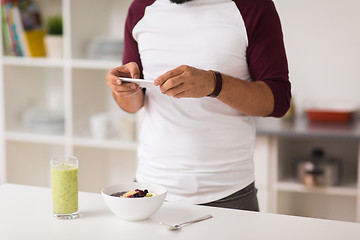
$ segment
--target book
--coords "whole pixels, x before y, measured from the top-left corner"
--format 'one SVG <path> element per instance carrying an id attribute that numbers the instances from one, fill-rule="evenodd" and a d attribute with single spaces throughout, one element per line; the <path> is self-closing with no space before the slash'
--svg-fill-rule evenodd
<path id="1" fill-rule="evenodd" d="M 41 12 L 39 8 L 34 1 L 30 0 L 21 0 L 19 3 L 19 9 L 23 26 L 25 43 L 27 46 L 28 53 L 30 57 L 45 57 L 46 55 L 45 44 L 44 40 L 45 36 L 45 32 L 43 28 Z"/>
<path id="2" fill-rule="evenodd" d="M 1 3 L 1 18 L 3 38 L 3 43 L 4 49 L 3 47 L 4 52 L 3 53 L 4 55 L 13 56 L 14 54 L 12 47 L 12 43 L 10 31 L 9 26 L 8 28 L 7 18 L 5 6 L 6 1 L 4 0 L 2 0 Z"/>
<path id="3" fill-rule="evenodd" d="M 2 25 L 4 48 L 4 55 L 15 56 L 42 57 L 46 55 L 44 40 L 45 36 L 45 32 L 43 29 L 40 10 L 33 0 L 1 0 Z"/>
<path id="4" fill-rule="evenodd" d="M 17 56 L 19 55 L 17 46 L 16 45 L 15 34 L 14 36 L 13 28 L 12 19 L 10 11 L 12 6 L 12 3 L 7 1 L 3 1 L 4 5 L 4 16 L 7 29 L 9 35 L 9 39 L 11 43 L 11 47 L 9 50 L 12 56 Z"/>
<path id="5" fill-rule="evenodd" d="M 16 34 L 18 39 L 18 43 L 20 44 L 21 48 L 22 55 L 27 57 L 31 56 L 29 52 L 28 44 L 26 40 L 25 33 L 23 25 L 21 16 L 20 11 L 18 6 L 14 6 L 11 10 L 14 24 L 15 24 L 15 28 L 14 30 Z"/>

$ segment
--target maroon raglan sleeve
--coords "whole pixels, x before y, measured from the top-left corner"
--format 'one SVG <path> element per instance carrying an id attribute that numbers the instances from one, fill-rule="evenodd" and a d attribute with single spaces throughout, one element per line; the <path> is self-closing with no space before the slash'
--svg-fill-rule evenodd
<path id="1" fill-rule="evenodd" d="M 143 18 L 145 11 L 146 7 L 154 3 L 156 0 L 134 0 L 130 6 L 128 12 L 125 24 L 124 40 L 124 44 L 123 63 L 124 64 L 131 62 L 136 62 L 140 69 L 140 78 L 143 78 L 143 70 L 137 43 L 132 34 L 133 29 L 138 22 Z"/>
<path id="2" fill-rule="evenodd" d="M 274 98 L 274 107 L 273 112 L 268 116 L 281 117 L 289 110 L 291 95 L 291 85 L 289 79 L 287 59 L 283 39 L 283 35 L 280 20 L 274 4 L 271 0 L 239 0 L 235 2 L 244 20 L 247 31 L 248 38 L 247 59 L 250 73 L 254 81 L 263 81 L 269 86 L 272 91 Z"/>

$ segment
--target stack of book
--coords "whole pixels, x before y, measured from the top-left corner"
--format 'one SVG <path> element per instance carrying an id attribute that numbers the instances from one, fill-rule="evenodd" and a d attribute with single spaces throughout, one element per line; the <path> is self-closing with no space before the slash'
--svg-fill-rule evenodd
<path id="1" fill-rule="evenodd" d="M 39 7 L 31 0 L 1 0 L 2 30 L 3 34 L 4 56 L 44 57 L 46 54 L 44 42 L 45 33 L 43 27 L 42 28 L 41 13 Z"/>

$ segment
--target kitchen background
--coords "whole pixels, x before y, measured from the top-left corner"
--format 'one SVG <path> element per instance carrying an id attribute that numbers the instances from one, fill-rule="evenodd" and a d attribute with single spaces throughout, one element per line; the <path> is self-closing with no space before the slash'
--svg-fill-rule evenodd
<path id="1" fill-rule="evenodd" d="M 9 12 L 16 16 L 16 11 L 2 1 L 1 35 L 0 82 L 0 184 L 6 182 L 50 187 L 49 158 L 55 155 L 71 154 L 80 158 L 79 185 L 81 191 L 99 192 L 104 186 L 123 181 L 132 181 L 136 167 L 136 136 L 141 118 L 141 113 L 135 116 L 121 113 L 113 101 L 105 80 L 107 70 L 120 64 L 121 60 L 123 26 L 130 0 L 37 0 L 44 27 L 52 16 L 62 15 L 63 23 L 62 43 L 59 52 L 48 50 L 47 45 L 39 48 L 37 36 L 44 34 L 48 39 L 50 32 L 41 30 L 31 37 L 26 30 L 19 32 L 19 46 L 25 48 L 27 41 L 28 51 L 23 50 L 22 54 L 11 49 L 4 28 L 8 22 L 7 16 Z M 260 120 L 255 155 L 256 176 L 261 211 L 360 222 L 360 184 L 358 178 L 360 155 L 360 127 L 356 114 L 360 106 L 359 90 L 360 86 L 358 67 L 360 51 L 360 18 L 357 11 L 360 7 L 360 2 L 356 0 L 333 1 L 325 0 L 274 0 L 281 19 L 288 57 L 296 117 L 293 121 L 265 119 Z M 341 160 L 344 177 L 340 183 L 334 186 L 319 187 L 305 186 L 297 180 L 293 164 L 300 159 L 309 159 L 314 148 L 321 148 L 325 153 L 325 157 L 334 157 Z M 348 110 L 355 115 L 351 121 L 339 124 L 321 124 L 311 125 L 305 114 L 307 109 L 314 106 Z M 314 185 L 316 172 L 304 182 L 308 185 Z M 23 33 L 26 37 L 24 42 L 20 39 Z M 40 56 L 47 50 L 47 57 Z"/>

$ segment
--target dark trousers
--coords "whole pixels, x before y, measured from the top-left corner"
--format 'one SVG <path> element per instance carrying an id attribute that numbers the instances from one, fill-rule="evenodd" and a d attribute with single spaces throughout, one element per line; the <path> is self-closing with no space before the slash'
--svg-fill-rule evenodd
<path id="1" fill-rule="evenodd" d="M 251 184 L 235 193 L 228 196 L 224 198 L 211 202 L 203 204 L 198 205 L 209 206 L 227 208 L 242 210 L 259 211 L 259 209 L 257 197 L 257 190 L 254 183 L 251 183 Z"/>

